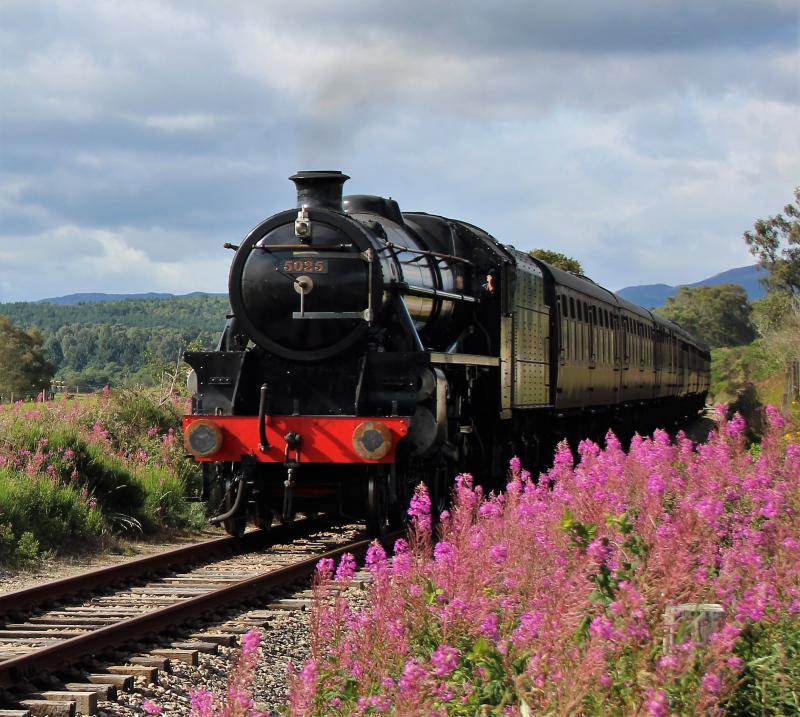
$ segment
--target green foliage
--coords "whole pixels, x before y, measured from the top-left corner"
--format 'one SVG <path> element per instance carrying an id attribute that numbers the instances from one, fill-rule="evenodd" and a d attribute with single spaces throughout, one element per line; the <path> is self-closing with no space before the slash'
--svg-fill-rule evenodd
<path id="1" fill-rule="evenodd" d="M 179 477 L 150 467 L 139 472 L 138 479 L 143 487 L 145 498 L 140 514 L 142 521 L 142 529 L 147 532 L 154 532 L 167 525 L 176 530 L 198 530 L 205 524 L 204 507 L 196 503 L 192 504 L 186 502 L 186 483 Z"/>
<path id="2" fill-rule="evenodd" d="M 44 339 L 38 330 L 24 331 L 14 326 L 6 316 L 0 315 L 0 396 L 5 396 L 7 401 L 12 394 L 18 398 L 28 395 L 35 395 L 49 386 L 50 380 L 53 374 L 53 365 L 47 360 L 43 347 Z"/>
<path id="3" fill-rule="evenodd" d="M 58 551 L 69 545 L 88 548 L 98 544 L 103 528 L 102 515 L 87 502 L 76 485 L 67 485 L 42 477 L 27 477 L 23 479 L 3 467 L 0 472 L 0 562 L 15 564 L 35 562 L 46 551 Z"/>
<path id="4" fill-rule="evenodd" d="M 759 219 L 754 224 L 754 230 L 745 232 L 743 237 L 751 252 L 758 260 L 761 265 L 770 272 L 768 279 L 764 280 L 771 289 L 787 291 L 791 293 L 800 293 L 800 186 L 794 190 L 794 203 L 787 204 L 784 208 L 784 214 L 778 214 L 767 219 Z"/>
<path id="5" fill-rule="evenodd" d="M 713 349 L 712 352 L 710 392 L 716 401 L 732 401 L 749 383 L 765 379 L 780 370 L 781 366 L 778 358 L 770 352 L 764 341 L 759 339 L 748 345 Z"/>
<path id="6" fill-rule="evenodd" d="M 760 299 L 753 301 L 751 305 L 752 309 L 751 319 L 759 334 L 763 336 L 781 329 L 787 315 L 791 311 L 792 295 L 784 291 L 772 291 Z"/>
<path id="7" fill-rule="evenodd" d="M 656 310 L 659 314 L 676 323 L 705 342 L 712 348 L 724 346 L 737 346 L 750 343 L 755 337 L 755 332 L 750 319 L 751 310 L 745 290 L 737 284 L 724 284 L 715 286 L 681 287 L 675 296 L 669 297 L 665 306 Z"/>
<path id="8" fill-rule="evenodd" d="M 530 256 L 534 257 L 563 270 L 579 274 L 583 274 L 583 268 L 580 262 L 576 259 L 559 252 L 545 249 L 535 249 L 529 252 Z"/>
<path id="9" fill-rule="evenodd" d="M 18 539 L 11 525 L 7 523 L 0 523 L 0 563 L 18 567 L 31 567 L 38 563 L 47 553 L 41 550 L 39 542 L 30 531 L 25 531 Z"/>
<path id="10" fill-rule="evenodd" d="M 764 622 L 748 626 L 736 644 L 735 653 L 744 663 L 736 690 L 725 705 L 727 714 L 733 717 L 774 717 L 800 714 L 800 618 L 787 616 L 774 623 Z"/>
<path id="11" fill-rule="evenodd" d="M 55 474 L 60 482 L 73 484 L 95 498 L 104 511 L 119 512 L 133 510 L 144 503 L 145 495 L 142 487 L 130 470 L 118 456 L 114 455 L 102 441 L 89 441 L 74 427 L 58 427 L 52 430 L 37 422 L 28 423 L 16 422 L 8 426 L 4 436 L 6 443 L 17 451 L 41 454 L 43 443 L 47 448 L 47 460 L 55 469 Z M 69 450 L 74 454 L 66 461 L 62 455 Z"/>
<path id="12" fill-rule="evenodd" d="M 42 347 L 45 357 L 57 370 L 57 378 L 65 382 L 68 388 L 96 389 L 108 384 L 117 386 L 125 382 L 131 383 L 158 384 L 164 366 L 174 367 L 183 351 L 191 344 L 201 350 L 215 346 L 229 306 L 225 296 L 199 296 L 154 300 L 133 300 L 65 305 L 58 305 L 20 302 L 2 305 L 2 311 L 18 325 L 35 327 L 42 332 Z"/>
<path id="13" fill-rule="evenodd" d="M 227 296 L 202 295 L 190 297 L 178 297 L 166 299 L 130 300 L 61 305 L 27 302 L 2 304 L 2 312 L 18 325 L 35 326 L 44 331 L 51 332 L 65 325 L 103 325 L 136 328 L 170 328 L 196 332 L 221 329 L 225 315 L 230 311 Z"/>
<path id="14" fill-rule="evenodd" d="M 187 487 L 199 479 L 197 467 L 184 455 L 179 433 L 182 406 L 159 402 L 154 392 L 141 389 L 102 393 L 96 397 L 78 400 L 15 406 L 0 411 L 0 535 L 0 562 L 19 563 L 36 552 L 94 548 L 101 536 L 111 533 L 143 533 L 200 528 L 204 519 L 203 506 L 187 501 Z M 11 527 L 3 534 L 4 524 Z M 26 530 L 32 535 L 23 539 Z"/>

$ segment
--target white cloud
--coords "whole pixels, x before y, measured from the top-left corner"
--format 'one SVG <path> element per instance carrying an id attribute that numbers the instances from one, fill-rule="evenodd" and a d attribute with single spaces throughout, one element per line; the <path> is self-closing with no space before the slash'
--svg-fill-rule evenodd
<path id="1" fill-rule="evenodd" d="M 3 138 L 0 173 L 0 299 L 125 286 L 133 290 L 223 290 L 227 258 L 218 248 L 223 241 L 236 241 L 264 216 L 293 204 L 293 188 L 284 178 L 298 168 L 339 167 L 352 176 L 348 191 L 391 194 L 405 207 L 464 218 L 521 247 L 546 246 L 578 256 L 594 277 L 611 286 L 649 282 L 683 283 L 750 261 L 740 236 L 755 218 L 779 211 L 800 179 L 800 142 L 797 135 L 798 94 L 797 9 L 792 2 L 599 2 L 589 11 L 551 0 L 534 3 L 431 3 L 415 0 L 402 4 L 252 1 L 210 2 L 63 0 L 45 5 L 7 1 L 0 9 L 0 128 Z"/>

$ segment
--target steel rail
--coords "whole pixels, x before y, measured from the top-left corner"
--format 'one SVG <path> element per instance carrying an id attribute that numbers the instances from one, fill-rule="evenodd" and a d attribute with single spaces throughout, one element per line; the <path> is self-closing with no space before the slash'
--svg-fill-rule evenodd
<path id="1" fill-rule="evenodd" d="M 86 572 L 0 595 L 0 615 L 29 609 L 36 606 L 57 601 L 64 597 L 109 586 L 119 582 L 164 571 L 176 565 L 185 565 L 202 562 L 224 553 L 242 553 L 274 544 L 293 540 L 309 533 L 328 527 L 333 523 L 329 520 L 303 519 L 289 525 L 278 526 L 266 531 L 251 531 L 240 538 L 232 537 L 222 537 L 144 557 L 92 571 Z"/>
<path id="2" fill-rule="evenodd" d="M 26 677 L 41 671 L 62 669 L 67 665 L 115 647 L 119 647 L 132 642 L 140 642 L 144 636 L 153 635 L 223 607 L 228 608 L 235 604 L 263 594 L 311 575 L 322 558 L 337 558 L 349 551 L 359 560 L 366 552 L 371 540 L 359 540 L 281 568 L 248 578 L 229 586 L 124 620 L 5 661 L 0 662 L 0 687 L 13 687 Z M 386 537 L 384 542 L 400 536 L 400 532 Z"/>

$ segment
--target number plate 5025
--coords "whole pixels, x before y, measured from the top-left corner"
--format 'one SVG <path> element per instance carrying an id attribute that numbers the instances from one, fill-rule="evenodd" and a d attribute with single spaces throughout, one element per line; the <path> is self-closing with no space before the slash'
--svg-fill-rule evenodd
<path id="1" fill-rule="evenodd" d="M 282 268 L 285 273 L 328 273 L 328 268 L 327 260 L 323 259 L 303 258 L 285 259 Z"/>

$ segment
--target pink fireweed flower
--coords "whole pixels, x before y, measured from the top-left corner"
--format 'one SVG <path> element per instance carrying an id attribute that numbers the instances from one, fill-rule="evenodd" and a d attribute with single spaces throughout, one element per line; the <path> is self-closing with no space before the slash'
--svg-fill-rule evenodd
<path id="1" fill-rule="evenodd" d="M 418 660 L 412 658 L 407 661 L 404 667 L 404 670 L 399 682 L 399 687 L 401 691 L 407 693 L 416 691 L 418 684 L 426 677 L 426 672 Z"/>
<path id="2" fill-rule="evenodd" d="M 673 655 L 667 655 L 659 658 L 657 665 L 658 664 L 659 669 L 666 671 L 670 671 L 674 670 L 678 667 L 679 663 L 678 659 Z"/>
<path id="3" fill-rule="evenodd" d="M 503 509 L 502 502 L 495 500 L 492 500 L 482 503 L 478 512 L 481 517 L 498 518 L 502 513 Z"/>
<path id="4" fill-rule="evenodd" d="M 321 579 L 330 579 L 333 573 L 334 567 L 334 560 L 331 558 L 323 558 L 318 561 L 316 568 L 317 573 Z"/>
<path id="5" fill-rule="evenodd" d="M 773 405 L 767 405 L 765 409 L 766 416 L 769 424 L 774 430 L 781 431 L 785 426 L 785 419 L 781 412 Z"/>
<path id="6" fill-rule="evenodd" d="M 559 469 L 571 469 L 574 464 L 574 459 L 570 448 L 568 442 L 565 440 L 559 443 L 554 460 L 554 470 Z"/>
<path id="7" fill-rule="evenodd" d="M 408 511 L 407 512 L 416 528 L 426 533 L 430 530 L 432 525 L 431 518 L 431 503 L 427 489 L 423 483 L 420 483 L 415 489 Z"/>
<path id="8" fill-rule="evenodd" d="M 744 661 L 737 656 L 732 656 L 726 660 L 726 665 L 731 669 L 736 671 L 740 670 L 744 665 Z"/>
<path id="9" fill-rule="evenodd" d="M 666 693 L 662 690 L 648 688 L 646 706 L 651 717 L 665 717 L 668 713 L 668 698 Z"/>
<path id="10" fill-rule="evenodd" d="M 251 655 L 257 652 L 262 638 L 259 629 L 252 629 L 243 635 L 241 642 L 241 646 L 242 654 L 245 656 Z"/>
<path id="11" fill-rule="evenodd" d="M 722 686 L 721 680 L 717 674 L 712 672 L 707 672 L 702 679 L 702 689 L 712 694 L 719 694 Z"/>
<path id="12" fill-rule="evenodd" d="M 586 548 L 586 553 L 590 560 L 599 564 L 604 563 L 610 555 L 611 551 L 606 542 L 602 539 L 593 539 Z"/>
<path id="13" fill-rule="evenodd" d="M 341 558 L 335 574 L 335 580 L 341 582 L 351 580 L 355 574 L 356 568 L 356 564 L 355 557 L 349 553 L 344 553 Z"/>
<path id="14" fill-rule="evenodd" d="M 662 496 L 666 488 L 666 483 L 662 475 L 658 473 L 652 473 L 648 480 L 647 486 L 648 492 L 649 492 L 658 496 Z"/>
<path id="15" fill-rule="evenodd" d="M 503 499 L 484 496 L 465 475 L 458 478 L 450 518 L 438 528 L 437 543 L 412 532 L 411 548 L 401 543 L 397 554 L 366 588 L 366 601 L 318 591 L 312 630 L 312 656 L 319 667 L 318 681 L 306 688 L 294 676 L 290 714 L 337 713 L 437 714 L 458 709 L 469 713 L 476 693 L 498 676 L 478 663 L 469 670 L 476 687 L 463 690 L 459 649 L 481 640 L 500 656 L 498 670 L 525 668 L 519 695 L 534 714 L 571 714 L 589 689 L 610 711 L 623 713 L 632 706 L 619 692 L 634 696 L 640 713 L 662 717 L 683 710 L 667 696 L 680 694 L 702 710 L 725 701 L 742 666 L 732 651 L 742 629 L 754 621 L 799 612 L 797 487 L 800 483 L 800 457 L 785 449 L 786 437 L 769 427 L 757 457 L 746 452 L 734 419 L 712 434 L 708 443 L 696 447 L 683 435 L 673 440 L 663 431 L 633 440 L 627 453 L 611 433 L 603 450 L 584 442 L 580 447 L 580 462 L 573 467 L 570 449 L 562 444 L 560 463 L 536 483 L 513 477 Z M 680 634 L 670 655 L 659 658 L 664 607 L 684 602 L 721 603 L 727 618 L 704 647 Z M 592 527 L 583 549 L 577 548 L 562 524 L 567 509 L 577 524 Z M 598 594 L 598 565 L 608 567 L 611 593 Z M 616 520 L 625 512 L 632 522 L 631 531 L 621 529 Z M 619 656 L 630 655 L 630 671 L 618 672 Z M 589 640 L 576 641 L 588 614 Z M 691 695 L 683 695 L 679 682 L 688 673 Z M 343 695 L 341 707 L 327 706 L 333 693 Z M 570 680 L 570 670 L 578 668 L 586 680 Z M 396 687 L 381 684 L 386 676 L 396 679 Z M 345 700 L 342 685 L 353 686 Z M 514 571 L 506 567 L 513 554 Z"/>
<path id="16" fill-rule="evenodd" d="M 742 416 L 737 412 L 725 427 L 725 432 L 727 436 L 734 439 L 743 436 L 746 427 L 746 423 Z"/>
<path id="17" fill-rule="evenodd" d="M 206 689 L 201 689 L 191 694 L 190 711 L 191 717 L 212 717 L 214 705 L 214 699 L 212 693 Z"/>
<path id="18" fill-rule="evenodd" d="M 618 635 L 614 628 L 613 624 L 610 619 L 603 615 L 601 615 L 594 618 L 591 622 L 589 629 L 590 634 L 595 637 L 603 640 L 610 641 L 616 639 Z"/>
<path id="19" fill-rule="evenodd" d="M 409 545 L 407 541 L 402 538 L 398 538 L 395 542 L 393 551 L 395 556 L 409 552 Z"/>
<path id="20" fill-rule="evenodd" d="M 385 550 L 379 542 L 374 541 L 369 547 L 366 554 L 365 563 L 366 567 L 373 572 L 385 566 L 387 561 L 387 556 Z"/>
<path id="21" fill-rule="evenodd" d="M 144 712 L 149 715 L 158 715 L 162 713 L 162 707 L 155 703 L 149 700 L 145 700 L 142 705 Z"/>
<path id="22" fill-rule="evenodd" d="M 444 677 L 452 673 L 458 665 L 459 659 L 458 651 L 453 647 L 445 645 L 440 645 L 433 653 L 431 657 L 431 663 L 437 676 Z"/>
<path id="23" fill-rule="evenodd" d="M 482 621 L 480 627 L 481 634 L 490 639 L 495 640 L 499 637 L 499 619 L 496 613 L 487 614 Z"/>
<path id="24" fill-rule="evenodd" d="M 452 565 L 455 558 L 455 551 L 453 545 L 446 541 L 439 541 L 434 548 L 434 560 L 438 563 L 445 565 Z"/>
<path id="25" fill-rule="evenodd" d="M 497 564 L 505 563 L 508 558 L 508 546 L 505 544 L 496 544 L 491 546 L 489 552 L 491 560 Z"/>
<path id="26" fill-rule="evenodd" d="M 509 464 L 509 468 L 512 474 L 516 476 L 520 473 L 521 467 L 521 461 L 519 457 L 515 455 L 510 460 Z"/>

